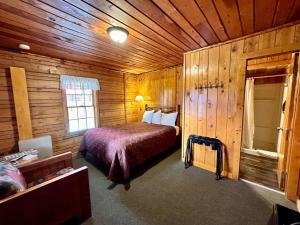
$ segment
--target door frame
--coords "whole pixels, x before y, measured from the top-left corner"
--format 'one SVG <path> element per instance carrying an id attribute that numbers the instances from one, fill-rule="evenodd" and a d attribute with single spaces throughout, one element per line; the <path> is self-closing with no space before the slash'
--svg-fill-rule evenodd
<path id="1" fill-rule="evenodd" d="M 286 174 L 287 166 L 287 160 L 289 147 L 289 143 L 291 128 L 294 104 L 293 103 L 295 91 L 294 83 L 296 78 L 293 73 L 293 75 L 288 76 L 288 91 L 286 100 L 284 121 L 283 123 L 282 132 L 279 149 L 280 151 L 278 156 L 277 175 L 277 180 L 280 190 L 284 191 L 285 187 Z M 294 56 L 292 60 L 295 60 Z"/>
<path id="2" fill-rule="evenodd" d="M 293 101 L 294 105 L 293 112 L 293 117 L 291 123 L 291 128 L 289 140 L 290 143 L 288 151 L 287 160 L 287 171 L 288 175 L 286 179 L 285 186 L 286 198 L 296 201 L 300 195 L 299 189 L 300 185 L 300 151 L 299 153 L 300 145 L 300 89 L 300 55 L 298 58 L 298 66 L 297 70 L 298 74 L 295 81 L 295 93 Z"/>

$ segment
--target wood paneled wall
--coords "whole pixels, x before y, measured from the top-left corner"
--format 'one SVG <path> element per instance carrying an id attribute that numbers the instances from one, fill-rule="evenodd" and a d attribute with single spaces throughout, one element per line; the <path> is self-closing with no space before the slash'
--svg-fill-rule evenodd
<path id="1" fill-rule="evenodd" d="M 125 74 L 124 74 L 125 94 L 125 105 L 126 121 L 127 123 L 132 122 L 136 122 L 138 121 L 139 109 L 138 102 L 135 101 L 135 98 L 138 94 L 138 80 L 137 76 L 139 75 L 127 73 Z"/>
<path id="2" fill-rule="evenodd" d="M 197 134 L 206 136 L 219 138 L 225 145 L 224 169 L 230 178 L 238 178 L 239 172 L 240 149 L 241 141 L 244 91 L 246 64 L 246 59 L 298 50 L 300 49 L 300 25 L 296 24 L 261 33 L 231 42 L 191 52 L 185 54 L 184 61 L 184 111 L 183 120 L 184 126 L 183 139 L 183 152 L 182 156 L 184 157 L 185 144 L 189 134 Z M 206 147 L 199 146 L 195 146 L 194 156 L 194 165 L 211 171 L 215 171 L 216 157 L 216 152 L 210 150 Z M 195 89 L 196 84 L 205 85 L 216 82 L 224 82 L 224 88 Z"/>
<path id="3" fill-rule="evenodd" d="M 70 151 L 77 152 L 81 137 L 79 136 L 75 137 L 67 136 L 65 134 L 64 120 L 62 104 L 62 94 L 59 88 L 59 76 L 62 74 L 97 78 L 100 82 L 101 88 L 99 92 L 98 98 L 100 126 L 102 126 L 125 123 L 124 88 L 124 78 L 122 73 L 80 63 L 70 62 L 42 56 L 27 54 L 22 54 L 0 50 L 0 154 L 5 154 L 17 150 L 18 134 L 14 107 L 12 90 L 9 67 L 12 66 L 25 68 L 28 88 L 28 92 L 33 132 L 33 136 L 40 136 L 50 134 L 53 139 L 54 149 L 55 153 Z"/>
<path id="4" fill-rule="evenodd" d="M 178 105 L 182 105 L 182 65 L 175 67 L 159 70 L 138 75 L 139 87 L 139 94 L 143 96 L 145 100 L 141 104 L 142 110 L 140 114 L 140 118 L 143 115 L 145 103 L 152 107 L 175 107 Z"/>

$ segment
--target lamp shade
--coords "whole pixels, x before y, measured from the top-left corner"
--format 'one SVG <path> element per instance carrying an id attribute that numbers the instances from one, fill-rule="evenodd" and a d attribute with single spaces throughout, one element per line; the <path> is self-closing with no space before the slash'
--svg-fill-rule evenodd
<path id="1" fill-rule="evenodd" d="M 143 99 L 143 96 L 138 95 L 137 97 L 136 95 L 135 101 L 139 102 L 143 101 L 144 97 Z"/>

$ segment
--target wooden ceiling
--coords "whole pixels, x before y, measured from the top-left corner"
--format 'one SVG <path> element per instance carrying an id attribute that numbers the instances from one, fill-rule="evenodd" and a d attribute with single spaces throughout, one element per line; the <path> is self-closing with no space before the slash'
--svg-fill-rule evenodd
<path id="1" fill-rule="evenodd" d="M 0 0 L 0 48 L 18 50 L 18 43 L 28 43 L 31 47 L 30 52 L 68 60 L 74 60 L 113 69 L 136 73 L 144 72 L 171 66 L 182 63 L 183 53 L 192 50 L 225 41 L 300 19 L 300 0 L 151 0 L 26 0 Z M 112 25 L 124 26 L 129 32 L 129 38 L 125 44 L 112 43 L 105 30 Z"/>

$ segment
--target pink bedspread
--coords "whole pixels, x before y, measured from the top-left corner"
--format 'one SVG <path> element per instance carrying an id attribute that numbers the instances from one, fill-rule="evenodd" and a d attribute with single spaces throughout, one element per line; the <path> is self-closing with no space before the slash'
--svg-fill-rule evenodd
<path id="1" fill-rule="evenodd" d="M 80 147 L 80 152 L 84 155 L 88 152 L 98 159 L 105 167 L 109 168 L 108 179 L 119 182 L 127 180 L 130 176 L 130 170 L 147 160 L 150 159 L 175 145 L 176 139 L 176 131 L 174 127 L 168 126 L 136 122 L 138 123 L 132 123 L 116 126 L 91 129 L 84 134 Z"/>

